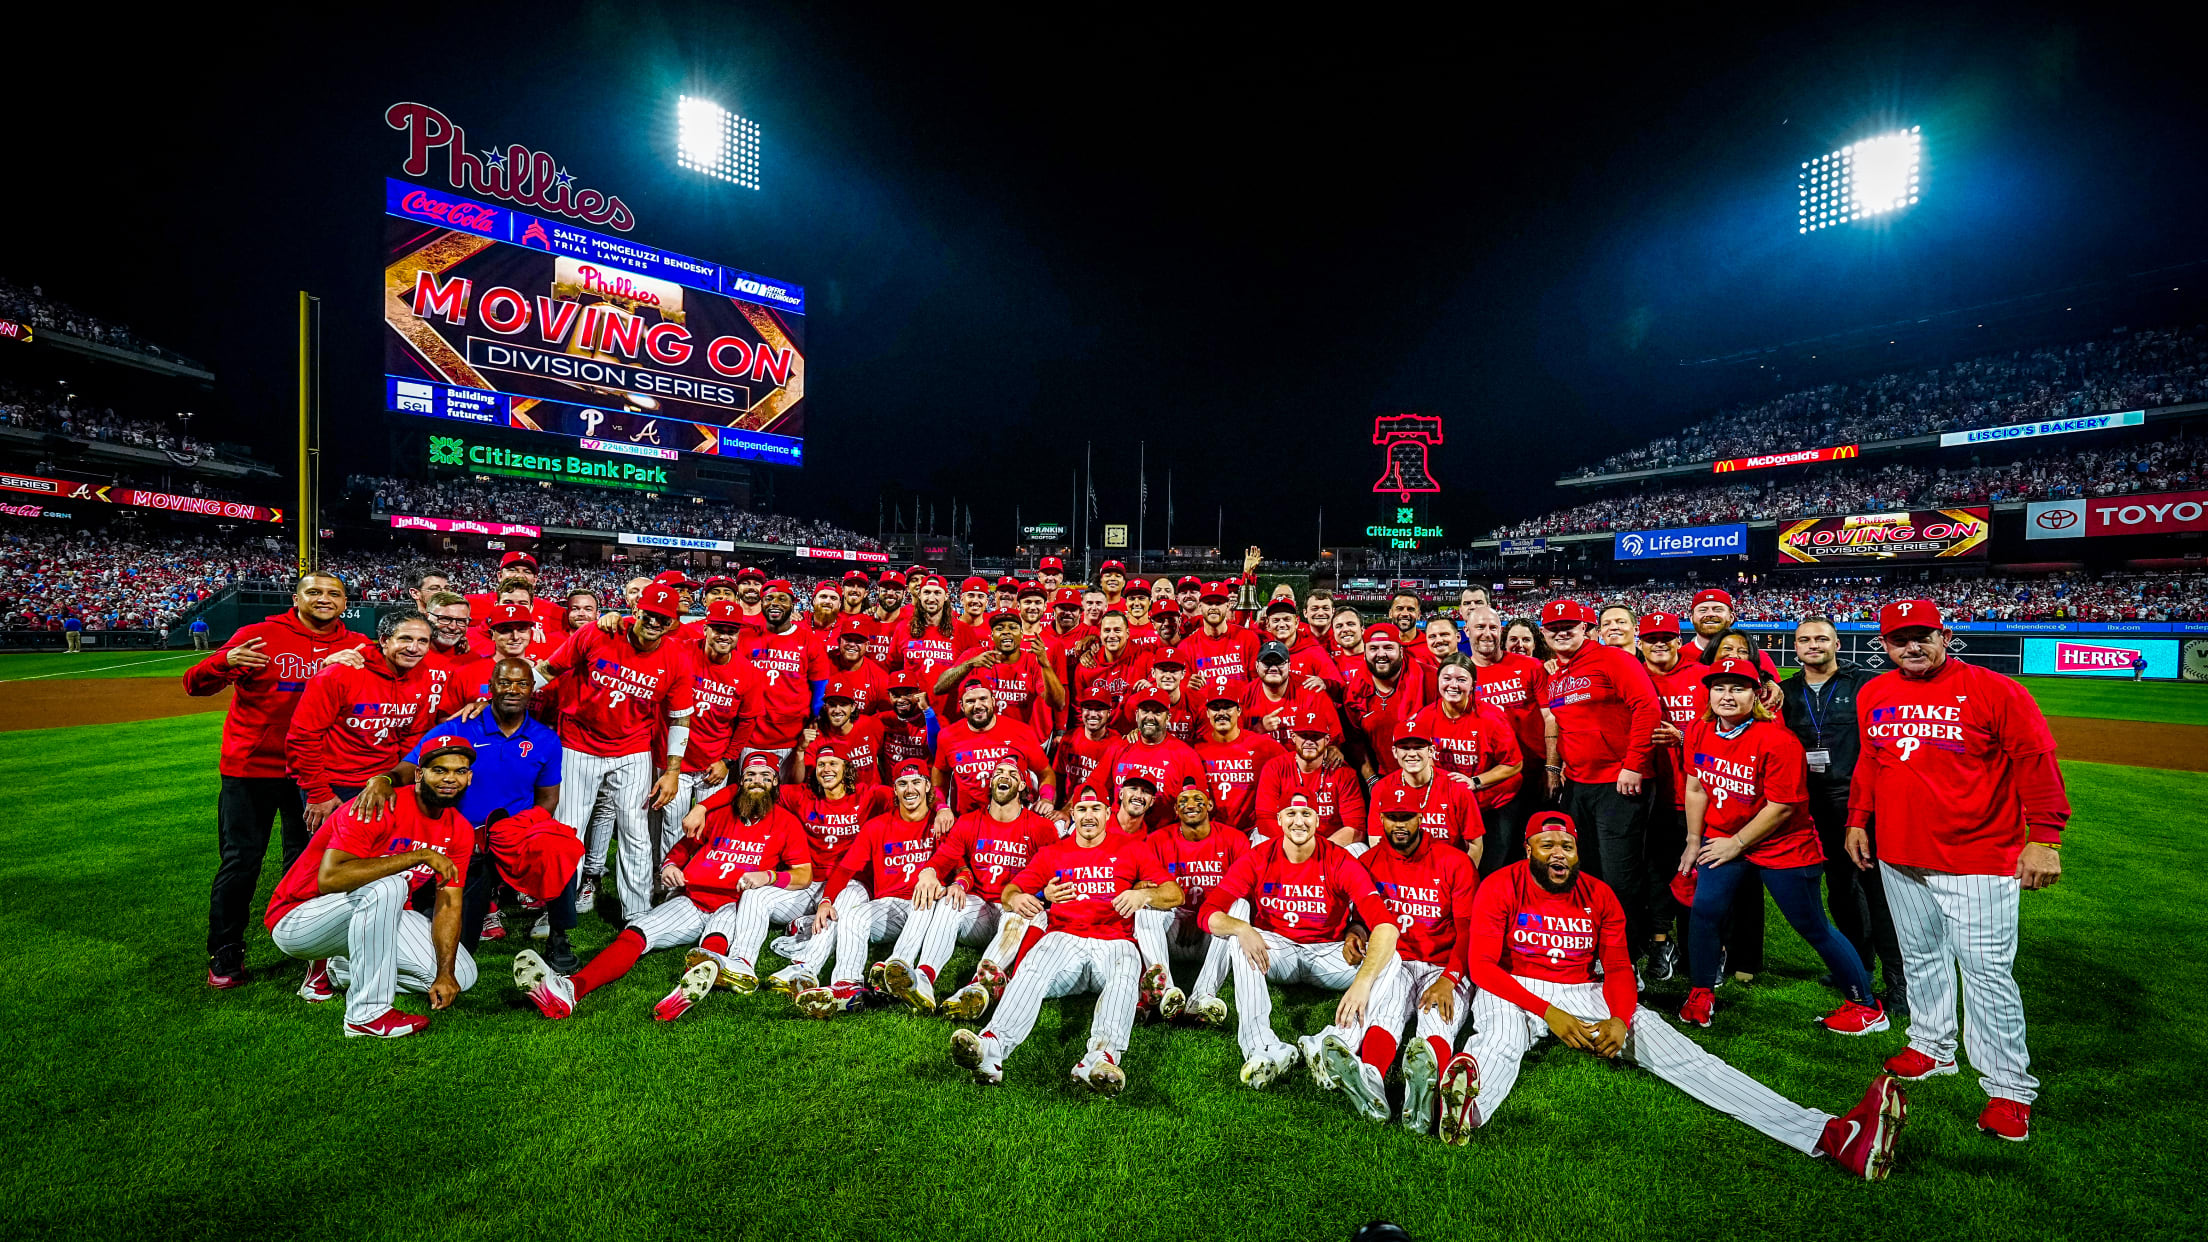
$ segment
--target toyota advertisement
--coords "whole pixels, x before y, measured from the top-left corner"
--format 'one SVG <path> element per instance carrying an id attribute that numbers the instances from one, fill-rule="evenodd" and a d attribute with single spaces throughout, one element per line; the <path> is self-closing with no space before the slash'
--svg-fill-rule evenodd
<path id="1" fill-rule="evenodd" d="M 2124 639 L 2097 637 L 2029 638 L 2024 641 L 2023 672 L 2027 674 L 2128 679 L 2134 677 L 2134 661 L 2145 658 L 2143 675 L 2150 679 L 2177 679 L 2180 674 L 2180 641 L 2175 639 Z"/>
<path id="2" fill-rule="evenodd" d="M 1985 559 L 1988 553 L 1989 508 L 1978 506 L 1854 515 L 1804 517 L 1780 522 L 1777 545 L 1782 565 L 1873 565 L 1896 561 Z"/>
<path id="3" fill-rule="evenodd" d="M 2208 490 L 2030 503 L 2026 511 L 2026 536 L 2033 540 L 2208 531 Z"/>
<path id="4" fill-rule="evenodd" d="M 1708 557 L 1744 554 L 1748 551 L 1746 524 L 1730 524 L 1700 527 L 1614 533 L 1613 558 L 1619 561 Z"/>
<path id="5" fill-rule="evenodd" d="M 386 196 L 383 302 L 387 406 L 395 412 L 675 451 L 801 464 L 805 390 L 803 289 L 545 218 L 400 181 L 389 181 Z"/>

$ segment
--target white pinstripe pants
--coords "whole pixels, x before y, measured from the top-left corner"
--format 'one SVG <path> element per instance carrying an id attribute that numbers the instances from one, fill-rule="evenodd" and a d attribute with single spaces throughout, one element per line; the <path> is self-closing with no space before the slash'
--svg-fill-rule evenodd
<path id="1" fill-rule="evenodd" d="M 1193 1001 L 1216 996 L 1230 969 L 1229 955 L 1235 950 L 1232 938 L 1210 936 L 1197 922 L 1200 907 L 1182 906 L 1170 911 L 1143 908 L 1135 916 L 1134 935 L 1146 970 L 1153 965 L 1165 964 L 1170 982 L 1173 963 L 1201 959 L 1196 979 L 1186 996 Z M 1238 899 L 1228 910 L 1233 917 L 1246 920 L 1249 915 L 1248 901 Z"/>
<path id="2" fill-rule="evenodd" d="M 902 931 L 912 910 L 908 897 L 871 899 L 865 887 L 854 880 L 834 899 L 836 917 L 823 934 L 813 935 L 800 946 L 791 964 L 816 979 L 828 983 L 855 984 L 863 980 L 872 942 L 893 939 Z M 833 974 L 824 980 L 821 971 L 833 958 Z"/>
<path id="3" fill-rule="evenodd" d="M 649 751 L 614 757 L 593 756 L 571 748 L 564 752 L 559 802 L 554 816 L 565 825 L 586 825 L 586 852 L 580 868 L 585 874 L 604 875 L 607 834 L 615 836 L 618 851 L 619 895 L 624 918 L 649 909 L 659 856 L 654 847 L 651 818 L 646 807 L 654 777 Z"/>
<path id="4" fill-rule="evenodd" d="M 927 910 L 913 910 L 889 956 L 925 970 L 933 980 L 945 965 L 957 945 L 985 946 L 983 957 L 1001 967 L 1009 963 L 1029 923 L 1005 910 L 1000 904 L 969 894 L 962 909 L 954 909 L 948 900 L 940 899 Z M 1040 918 L 1035 925 L 1047 925 Z"/>
<path id="5" fill-rule="evenodd" d="M 735 905 L 738 910 L 729 934 L 728 960 L 749 970 L 753 968 L 771 924 L 788 922 L 806 915 L 816 904 L 822 884 L 814 882 L 802 887 L 788 888 L 770 886 L 747 891 Z"/>
<path id="6" fill-rule="evenodd" d="M 1909 999 L 1908 1044 L 1936 1060 L 1953 1060 L 1957 1046 L 1957 968 L 1961 972 L 1962 1042 L 1988 1096 L 2032 1103 L 2039 1083 L 2030 1073 L 2024 1010 L 2013 970 L 2019 939 L 2020 882 L 2014 875 L 1954 875 L 1881 862 L 1887 897 L 1902 955 Z"/>
<path id="7" fill-rule="evenodd" d="M 341 968 L 332 968 L 346 994 L 343 1018 L 350 1023 L 370 1023 L 390 1009 L 396 990 L 425 994 L 438 972 L 429 918 L 405 908 L 411 889 L 407 872 L 381 878 L 349 892 L 322 894 L 289 911 L 272 930 L 272 939 L 281 952 L 303 959 L 345 958 Z M 463 992 L 473 987 L 478 971 L 467 949 L 459 947 L 455 950 L 454 977 Z"/>
<path id="8" fill-rule="evenodd" d="M 1451 1019 L 1443 1019 L 1438 1010 L 1421 1010 L 1418 1004 L 1426 989 L 1443 974 L 1443 966 L 1434 963 L 1397 958 L 1401 969 L 1385 972 L 1374 984 L 1368 1003 L 1368 1023 L 1399 1037 L 1415 1019 L 1415 1039 L 1438 1038 L 1452 1047 L 1470 1012 L 1472 987 L 1468 979 L 1460 979 L 1456 985 Z"/>
<path id="9" fill-rule="evenodd" d="M 627 920 L 628 928 L 639 932 L 645 939 L 645 952 L 677 945 L 695 945 L 712 933 L 730 935 L 738 920 L 740 902 L 728 902 L 708 915 L 688 897 L 679 895 Z"/>
<path id="10" fill-rule="evenodd" d="M 1239 1043 L 1245 1059 L 1269 1052 L 1283 1044 L 1271 1027 L 1272 1003 L 1267 983 L 1311 983 L 1332 990 L 1347 989 L 1360 967 L 1349 964 L 1343 954 L 1343 942 L 1297 943 L 1271 932 L 1261 931 L 1268 949 L 1268 968 L 1261 973 L 1237 944 L 1230 943 L 1229 958 L 1235 984 Z M 1353 1049 L 1359 1046 L 1372 1009 L 1368 1003 L 1365 1017 L 1346 1026 L 1331 1023 L 1324 1029 L 1339 1033 Z M 1403 969 L 1401 959 L 1391 952 L 1390 960 L 1374 983 L 1375 992 Z"/>
<path id="11" fill-rule="evenodd" d="M 1008 984 L 989 1027 L 982 1034 L 983 1041 L 994 1041 L 996 1060 L 1003 1060 L 1030 1035 L 1044 1000 L 1090 990 L 1098 992 L 1087 1045 L 1089 1052 L 1103 1051 L 1117 1061 L 1123 1057 L 1130 1040 L 1139 995 L 1140 955 L 1133 942 L 1082 937 L 1055 931 L 1039 939 Z"/>
<path id="12" fill-rule="evenodd" d="M 1814 1154 L 1830 1115 L 1799 1106 L 1700 1047 L 1647 1007 L 1638 1007 L 1631 1020 L 1629 1036 L 1621 1055 L 1692 1097 L 1805 1154 Z M 1481 1124 L 1493 1117 L 1514 1086 L 1524 1054 L 1551 1033 L 1544 1019 L 1490 993 L 1480 992 L 1473 1001 L 1474 1032 L 1462 1049 L 1479 1061 L 1478 1113 Z M 1609 1013 L 1599 983 L 1567 984 L 1514 975 L 1527 990 L 1571 1014 L 1589 1019 Z"/>

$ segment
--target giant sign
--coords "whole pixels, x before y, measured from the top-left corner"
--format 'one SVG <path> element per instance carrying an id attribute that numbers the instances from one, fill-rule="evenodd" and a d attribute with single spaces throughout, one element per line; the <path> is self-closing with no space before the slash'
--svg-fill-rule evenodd
<path id="1" fill-rule="evenodd" d="M 387 183 L 383 305 L 387 405 L 396 412 L 700 453 L 800 464 L 805 378 L 802 288 L 715 264 L 396 180 Z"/>
<path id="2" fill-rule="evenodd" d="M 1704 557 L 1743 554 L 1747 552 L 1747 528 L 1744 523 L 1687 528 L 1677 528 L 1649 531 L 1619 532 L 1614 534 L 1613 558 L 1620 561 Z"/>
<path id="3" fill-rule="evenodd" d="M 407 135 L 407 154 L 403 167 L 409 176 L 420 177 L 432 170 L 431 152 L 442 150 L 445 179 L 454 189 L 517 203 L 624 232 L 634 227 L 635 215 L 619 197 L 588 188 L 576 188 L 576 178 L 552 155 L 517 144 L 501 149 L 493 146 L 478 152 L 468 146 L 465 131 L 437 109 L 424 104 L 405 102 L 393 104 L 385 113 L 386 125 Z"/>
<path id="4" fill-rule="evenodd" d="M 1796 518 L 1779 524 L 1777 549 L 1785 561 L 1808 565 L 1853 564 L 1926 559 L 1983 559 L 1988 554 L 1989 511 L 1986 507 L 1956 507 L 1936 510 Z"/>
<path id="5" fill-rule="evenodd" d="M 1955 432 L 1943 433 L 1940 437 L 1941 447 L 2003 442 L 2012 440 L 2070 434 L 2140 425 L 2144 423 L 2145 410 L 2098 414 L 2058 420 L 2050 420 Z"/>
<path id="6" fill-rule="evenodd" d="M 1798 450 L 1783 453 L 1718 460 L 1713 463 L 1713 472 L 1723 473 L 1857 458 L 1860 451 L 1859 444 L 1849 444 Z"/>
<path id="7" fill-rule="evenodd" d="M 22 474 L 0 473 L 0 489 L 39 495 L 55 499 L 86 501 L 155 509 L 238 520 L 278 523 L 283 522 L 283 511 L 239 502 L 155 492 L 118 485 L 101 485 Z"/>
<path id="8" fill-rule="evenodd" d="M 1430 469 L 1429 449 L 1443 443 L 1442 419 L 1415 413 L 1375 417 L 1371 441 L 1385 450 L 1385 471 L 1373 486 L 1372 491 L 1379 494 L 1394 493 L 1404 502 L 1413 493 L 1434 493 L 1441 490 Z"/>
<path id="9" fill-rule="evenodd" d="M 2208 490 L 2030 503 L 2026 510 L 2026 532 L 2028 540 L 2208 531 Z"/>

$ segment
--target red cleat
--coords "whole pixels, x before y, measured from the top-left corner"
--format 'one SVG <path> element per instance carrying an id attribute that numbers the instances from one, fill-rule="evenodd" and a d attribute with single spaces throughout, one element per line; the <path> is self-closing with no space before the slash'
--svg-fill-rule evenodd
<path id="1" fill-rule="evenodd" d="M 345 1037 L 398 1038 L 413 1034 L 425 1028 L 430 1023 L 427 1017 L 405 1013 L 394 1008 L 387 1011 L 369 1023 L 346 1023 L 344 1029 Z"/>
<path id="2" fill-rule="evenodd" d="M 1892 1075 L 1881 1074 L 1873 1080 L 1860 1103 L 1846 1114 L 1827 1123 L 1816 1150 L 1833 1158 L 1842 1168 L 1865 1180 L 1883 1180 L 1891 1170 L 1896 1142 L 1906 1120 L 1906 1094 Z"/>
<path id="3" fill-rule="evenodd" d="M 1714 1009 L 1714 992 L 1707 988 L 1693 988 L 1689 993 L 1678 1015 L 1681 1022 L 1706 1028 L 1710 1026 Z"/>
<path id="4" fill-rule="evenodd" d="M 1979 1129 L 2007 1141 L 2022 1142 L 2029 1138 L 2031 1105 L 2011 1099 L 1996 1097 L 1991 1099 L 1976 1123 Z"/>
<path id="5" fill-rule="evenodd" d="M 1886 1061 L 1884 1067 L 1887 1072 L 1899 1078 L 1910 1081 L 1919 1081 L 1930 1077 L 1955 1074 L 1957 1070 L 1954 1060 L 1938 1061 L 1912 1047 L 1905 1047 L 1902 1051 Z"/>
<path id="6" fill-rule="evenodd" d="M 994 1000 L 1001 1001 L 1003 992 L 1009 978 L 1004 971 L 994 963 L 985 958 L 977 966 L 973 981 L 988 990 Z"/>
<path id="7" fill-rule="evenodd" d="M 487 941 L 504 939 L 507 934 L 502 916 L 494 904 L 487 913 L 481 926 L 479 939 Z"/>
<path id="8" fill-rule="evenodd" d="M 335 992 L 329 973 L 327 959 L 313 959 L 308 962 L 306 975 L 296 994 L 309 1003 L 322 1003 L 334 998 Z"/>
<path id="9" fill-rule="evenodd" d="M 1827 1030 L 1843 1035 L 1860 1036 L 1890 1029 L 1890 1022 L 1882 1006 L 1876 1003 L 1867 1006 L 1850 1001 L 1820 1020 L 1820 1024 Z"/>
<path id="10" fill-rule="evenodd" d="M 207 974 L 207 984 L 211 989 L 222 990 L 232 989 L 243 985 L 246 981 L 242 969 L 231 973 L 219 973 L 214 967 L 210 967 Z"/>

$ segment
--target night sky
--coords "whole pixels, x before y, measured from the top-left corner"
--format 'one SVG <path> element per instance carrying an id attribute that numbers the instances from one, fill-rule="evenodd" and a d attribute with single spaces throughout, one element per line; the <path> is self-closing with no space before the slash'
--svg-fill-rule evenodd
<path id="1" fill-rule="evenodd" d="M 1224 504 L 1227 542 L 1308 557 L 1321 504 L 1332 541 L 1370 520 L 1380 456 L 1368 441 L 1372 416 L 1413 410 L 1446 420 L 1436 515 L 1456 539 L 1559 503 L 1555 475 L 1680 424 L 1686 411 L 1823 379 L 1796 349 L 1765 363 L 1681 366 L 1690 361 L 2074 285 L 2153 283 L 2136 274 L 2208 258 L 2202 210 L 2208 115 L 2191 46 L 2155 23 L 1997 11 L 1800 16 L 1766 6 L 1741 19 L 1666 17 L 1633 27 L 1563 11 L 1547 31 L 1518 22 L 1367 29 L 1354 12 L 1315 10 L 1207 24 L 1177 8 L 1080 27 L 815 6 L 478 5 L 434 24 L 364 16 L 340 24 L 122 29 L 107 10 L 11 55 L 7 272 L 206 361 L 222 379 L 205 431 L 289 455 L 294 290 L 325 297 L 330 472 L 383 467 L 378 280 L 382 177 L 397 173 L 404 140 L 381 116 L 398 99 L 430 102 L 466 127 L 473 147 L 518 142 L 555 153 L 583 183 L 620 194 L 639 215 L 631 237 L 808 287 L 808 466 L 781 479 L 781 508 L 874 530 L 878 503 L 971 504 L 982 552 L 1010 545 L 1015 504 L 1028 521 L 1068 517 L 1083 441 L 1093 439 L 1104 521 L 1134 521 L 1136 444 L 1149 442 L 1154 547 L 1172 467 L 1180 542 L 1206 541 Z M 1889 227 L 1795 232 L 1798 163 L 1887 126 L 1913 124 L 1928 142 L 1925 202 Z M 672 167 L 672 98 L 683 89 L 714 98 L 763 126 L 762 192 L 712 182 Z M 2123 301 L 2079 333 L 2164 312 Z"/>

